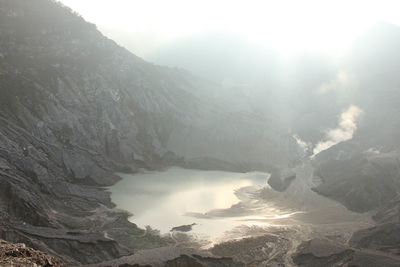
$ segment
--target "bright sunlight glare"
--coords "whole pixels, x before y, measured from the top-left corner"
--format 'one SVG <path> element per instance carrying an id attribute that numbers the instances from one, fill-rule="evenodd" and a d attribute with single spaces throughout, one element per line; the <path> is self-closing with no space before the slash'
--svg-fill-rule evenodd
<path id="1" fill-rule="evenodd" d="M 400 25 L 400 17 L 397 12 L 400 8 L 400 2 L 395 0 L 370 1 L 366 0 L 344 0 L 326 1 L 316 0 L 294 1 L 287 0 L 275 1 L 253 0 L 204 0 L 200 1 L 186 0 L 113 0 L 59 0 L 79 13 L 87 20 L 99 26 L 122 31 L 133 34 L 139 34 L 161 44 L 179 38 L 201 32 L 216 30 L 225 30 L 241 34 L 246 38 L 274 48 L 283 53 L 292 53 L 303 49 L 314 50 L 335 54 L 346 48 L 350 42 L 373 24 L 381 21 Z"/>

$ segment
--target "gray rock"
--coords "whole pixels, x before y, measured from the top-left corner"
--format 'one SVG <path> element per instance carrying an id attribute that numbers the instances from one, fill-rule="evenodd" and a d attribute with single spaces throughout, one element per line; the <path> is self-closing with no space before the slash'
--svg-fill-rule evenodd
<path id="1" fill-rule="evenodd" d="M 400 222 L 395 223 L 390 223 L 380 224 L 374 227 L 362 230 L 360 230 L 353 234 L 352 238 L 350 239 L 349 244 L 354 247 L 370 249 L 383 251 L 397 255 L 399 255 L 400 249 Z"/>
<path id="2" fill-rule="evenodd" d="M 103 186 L 108 186 L 119 180 L 114 171 L 134 171 L 139 168 L 160 169 L 172 165 L 184 165 L 183 158 L 202 155 L 221 157 L 228 155 L 229 159 L 250 161 L 258 159 L 286 162 L 294 157 L 286 148 L 287 141 L 294 142 L 290 136 L 266 131 L 274 122 L 269 125 L 247 113 L 238 119 L 234 106 L 216 101 L 204 91 L 218 89 L 217 85 L 195 77 L 185 71 L 157 66 L 140 59 L 101 34 L 94 25 L 87 22 L 57 2 L 48 0 L 0 0 L 0 45 L 1 49 L 0 74 L 0 236 L 11 241 L 22 241 L 36 248 L 58 255 L 68 264 L 92 263 L 132 254 L 137 248 L 152 248 L 167 245 L 169 241 L 139 228 L 127 220 L 128 216 L 125 212 L 116 210 Z M 233 131 L 238 133 L 232 137 L 225 134 Z M 246 149 L 250 141 L 255 149 Z"/>
<path id="3" fill-rule="evenodd" d="M 197 255 L 181 255 L 181 256 L 172 260 L 170 260 L 166 262 L 165 267 L 173 267 L 177 266 L 184 267 L 221 267 L 228 266 L 237 267 L 246 266 L 242 263 L 236 262 L 234 261 L 230 258 L 222 258 L 204 257 Z"/>
<path id="4" fill-rule="evenodd" d="M 188 232 L 191 231 L 193 226 L 197 224 L 195 223 L 193 223 L 189 225 L 183 225 L 175 227 L 173 227 L 170 231 Z"/>
<path id="5" fill-rule="evenodd" d="M 268 180 L 268 184 L 275 190 L 281 192 L 285 191 L 296 177 L 296 173 L 291 170 L 288 169 L 284 170 L 279 170 L 279 169 L 271 172 L 271 176 Z"/>
<path id="6" fill-rule="evenodd" d="M 313 239 L 302 243 L 298 248 L 296 252 L 292 257 L 295 264 L 299 266 L 315 267 L 320 266 L 365 266 L 369 267 L 386 266 L 398 266 L 400 263 L 400 257 L 393 256 L 389 254 L 382 253 L 374 250 L 361 250 L 336 243 L 326 239 Z"/>
<path id="7" fill-rule="evenodd" d="M 318 193 L 338 201 L 352 211 L 365 212 L 388 204 L 397 197 L 397 192 L 400 185 L 400 171 L 399 157 L 398 153 L 384 153 L 376 155 L 371 155 L 356 153 L 350 159 L 344 160 L 317 158 L 314 164 L 316 168 L 315 174 L 320 177 L 323 182 L 312 190 Z M 335 150 L 325 152 L 324 156 L 329 153 L 335 154 Z"/>

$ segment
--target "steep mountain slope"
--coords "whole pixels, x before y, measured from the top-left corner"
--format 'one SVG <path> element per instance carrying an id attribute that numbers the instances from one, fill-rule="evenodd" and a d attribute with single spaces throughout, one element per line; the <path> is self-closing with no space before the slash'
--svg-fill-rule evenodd
<path id="1" fill-rule="evenodd" d="M 321 178 L 322 183 L 314 189 L 318 193 L 336 200 L 352 210 L 360 212 L 371 211 L 375 213 L 374 220 L 378 223 L 376 227 L 356 232 L 350 242 L 353 247 L 368 249 L 375 249 L 395 254 L 399 254 L 399 244 L 398 235 L 400 227 L 399 221 L 400 217 L 399 201 L 400 191 L 400 145 L 398 137 L 400 133 L 399 117 L 400 83 L 399 75 L 400 67 L 400 57 L 397 49 L 400 43 L 400 28 L 393 25 L 381 23 L 377 25 L 356 42 L 346 59 L 345 70 L 354 74 L 357 79 L 357 86 L 348 90 L 353 100 L 363 111 L 362 118 L 359 123 L 357 131 L 351 140 L 339 144 L 317 155 L 314 161 L 317 176 Z"/>
<path id="2" fill-rule="evenodd" d="M 133 55 L 99 33 L 94 25 L 88 23 L 68 9 L 51 0 L 0 0 L 0 237 L 7 240 L 23 242 L 35 248 L 47 251 L 59 256 L 69 263 L 93 263 L 131 254 L 136 248 L 152 248 L 170 243 L 150 231 L 141 230 L 126 220 L 129 214 L 114 209 L 107 192 L 100 187 L 111 185 L 119 179 L 113 171 L 134 172 L 138 167 L 153 168 L 184 164 L 184 157 L 214 157 L 230 161 L 285 164 L 296 159 L 299 151 L 294 139 L 281 130 L 277 121 L 265 121 L 256 117 L 248 110 L 243 110 L 227 101 L 215 99 L 208 93 L 219 88 L 183 71 L 152 65 Z"/>
<path id="3" fill-rule="evenodd" d="M 316 239 L 304 243 L 298 247 L 293 259 L 299 266 L 343 265 L 370 266 L 398 266 L 400 243 L 399 239 L 400 223 L 400 208 L 399 204 L 400 188 L 400 150 L 398 137 L 400 133 L 399 117 L 400 83 L 399 75 L 400 63 L 398 48 L 400 41 L 400 27 L 388 24 L 378 24 L 358 40 L 348 54 L 338 66 L 341 74 L 336 80 L 326 83 L 316 91 L 311 88 L 304 90 L 305 100 L 308 96 L 317 95 L 317 105 L 309 107 L 310 113 L 298 112 L 300 120 L 293 125 L 299 136 L 308 142 L 313 140 L 308 133 L 316 130 L 320 124 L 318 120 L 312 121 L 301 117 L 308 116 L 317 118 L 323 113 L 318 113 L 327 99 L 331 102 L 326 109 L 352 104 L 360 108 L 362 114 L 355 125 L 357 129 L 351 139 L 337 144 L 311 158 L 314 169 L 314 177 L 317 184 L 313 190 L 321 195 L 338 201 L 350 210 L 362 213 L 367 212 L 374 214 L 375 226 L 355 232 L 347 244 L 339 246 L 341 251 L 330 253 L 329 248 L 331 241 L 320 241 Z M 334 134 L 340 134 L 340 129 L 330 126 L 324 130 Z M 319 118 L 326 118 L 329 122 L 329 117 L 324 114 Z M 325 255 L 318 255 L 318 251 L 324 251 Z M 309 101 L 300 101 L 300 106 Z"/>
<path id="4" fill-rule="evenodd" d="M 379 211 L 375 217 L 378 227 L 356 233 L 351 241 L 354 247 L 378 249 L 398 253 L 397 236 L 387 236 L 387 231 L 398 233 L 399 158 L 398 125 L 399 105 L 398 52 L 398 29 L 386 29 L 381 37 L 394 36 L 387 47 L 367 41 L 372 47 L 356 47 L 354 55 L 344 67 L 346 72 L 355 73 L 359 86 L 350 92 L 352 97 L 341 103 L 335 91 L 317 95 L 313 89 L 333 74 L 329 64 L 320 63 L 325 68 L 305 69 L 291 80 L 277 89 L 288 90 L 277 93 L 273 87 L 244 105 L 238 95 L 225 97 L 218 86 L 180 70 L 153 65 L 135 56 L 100 34 L 96 27 L 56 2 L 48 0 L 0 0 L 0 237 L 9 241 L 22 242 L 60 257 L 69 264 L 94 263 L 131 254 L 140 248 L 154 248 L 169 244 L 173 241 L 160 237 L 155 231 L 139 229 L 127 220 L 129 214 L 115 209 L 103 187 L 115 183 L 119 178 L 114 175 L 114 171 L 135 172 L 138 168 L 157 169 L 173 165 L 241 171 L 291 165 L 302 156 L 302 151 L 292 137 L 288 125 L 306 141 L 317 142 L 325 132 L 316 129 L 331 127 L 341 109 L 350 103 L 360 106 L 364 114 L 353 140 L 339 144 L 318 155 L 313 162 L 322 183 L 314 191 L 338 201 L 350 209 L 361 212 L 374 210 Z M 365 70 L 366 65 L 376 67 Z"/>

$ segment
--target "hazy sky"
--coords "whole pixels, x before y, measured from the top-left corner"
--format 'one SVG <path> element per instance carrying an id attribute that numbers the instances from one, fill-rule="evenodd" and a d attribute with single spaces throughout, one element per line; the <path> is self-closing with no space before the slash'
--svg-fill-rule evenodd
<path id="1" fill-rule="evenodd" d="M 353 39 L 364 30 L 378 21 L 384 21 L 400 25 L 400 17 L 397 13 L 400 9 L 400 0 L 381 0 L 377 1 L 361 0 L 336 0 L 332 1 L 312 0 L 293 1 L 283 0 L 270 1 L 264 0 L 176 0 L 59 0 L 79 13 L 87 20 L 96 24 L 100 27 L 128 32 L 147 39 L 142 42 L 152 48 L 156 42 L 159 45 L 180 37 L 210 30 L 227 30 L 242 34 L 248 39 L 275 47 L 284 53 L 298 50 L 306 47 L 334 53 L 341 50 Z"/>

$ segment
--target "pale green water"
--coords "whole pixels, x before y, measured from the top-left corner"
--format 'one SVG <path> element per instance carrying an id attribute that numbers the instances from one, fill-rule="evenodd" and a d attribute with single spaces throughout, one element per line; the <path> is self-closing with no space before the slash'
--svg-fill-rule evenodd
<path id="1" fill-rule="evenodd" d="M 296 168 L 297 177 L 290 187 L 283 193 L 274 191 L 267 185 L 268 173 L 255 172 L 247 173 L 237 173 L 218 171 L 189 170 L 175 167 L 163 172 L 146 172 L 134 175 L 124 174 L 119 174 L 123 179 L 115 185 L 110 188 L 112 200 L 120 208 L 129 211 L 134 215 L 129 219 L 143 229 L 148 224 L 154 229 L 160 230 L 162 234 L 169 232 L 173 227 L 196 223 L 191 232 L 196 238 L 209 240 L 213 242 L 225 239 L 242 226 L 253 226 L 262 227 L 267 226 L 320 225 L 350 223 L 356 222 L 369 223 L 369 216 L 352 213 L 338 203 L 318 195 L 311 190 L 312 185 L 312 170 L 307 164 Z"/>
<path id="2" fill-rule="evenodd" d="M 269 174 L 256 172 L 248 173 L 236 173 L 217 171 L 206 171 L 171 168 L 164 172 L 146 172 L 142 174 L 131 175 L 127 174 L 118 174 L 125 178 L 109 189 L 112 193 L 112 200 L 118 207 L 129 211 L 135 215 L 130 220 L 141 227 L 149 225 L 153 228 L 158 229 L 163 233 L 169 232 L 172 227 L 187 224 L 195 223 L 200 224 L 193 227 L 193 232 L 210 236 L 218 235 L 237 225 L 244 224 L 241 220 L 249 216 L 243 216 L 234 214 L 230 215 L 226 214 L 221 215 L 216 213 L 230 208 L 240 201 L 235 191 L 241 188 L 261 189 L 266 183 Z"/>

